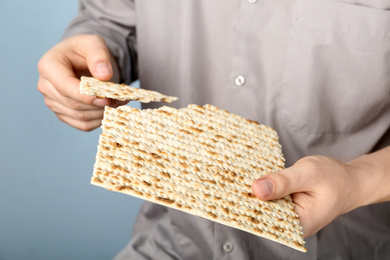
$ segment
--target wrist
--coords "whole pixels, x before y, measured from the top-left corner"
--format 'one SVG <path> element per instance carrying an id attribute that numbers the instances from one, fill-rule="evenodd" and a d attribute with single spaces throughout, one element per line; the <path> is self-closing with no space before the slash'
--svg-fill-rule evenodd
<path id="1" fill-rule="evenodd" d="M 351 198 L 352 203 L 347 211 L 347 212 L 359 207 L 386 201 L 390 201 L 390 147 L 385 148 L 385 149 L 359 157 L 346 163 L 349 173 L 352 187 Z"/>

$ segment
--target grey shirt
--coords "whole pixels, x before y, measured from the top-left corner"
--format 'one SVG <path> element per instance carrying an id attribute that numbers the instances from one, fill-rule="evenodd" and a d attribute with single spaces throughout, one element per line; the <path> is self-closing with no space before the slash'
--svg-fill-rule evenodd
<path id="1" fill-rule="evenodd" d="M 66 31 L 65 36 L 82 33 L 97 33 L 105 38 L 121 69 L 120 76 L 122 81 L 128 83 L 139 78 L 142 88 L 154 90 L 181 98 L 173 106 L 184 107 L 191 103 L 202 105 L 208 103 L 275 128 L 279 134 L 288 167 L 303 156 L 318 154 L 331 156 L 341 160 L 348 160 L 381 148 L 390 145 L 390 1 L 386 0 L 142 0 L 86 0 L 81 2 L 81 9 Z M 244 232 L 147 202 L 141 210 L 129 245 L 118 255 L 116 259 L 390 259 L 390 203 L 382 203 L 359 208 L 338 218 L 318 233 L 305 240 L 308 252 L 304 254 Z"/>

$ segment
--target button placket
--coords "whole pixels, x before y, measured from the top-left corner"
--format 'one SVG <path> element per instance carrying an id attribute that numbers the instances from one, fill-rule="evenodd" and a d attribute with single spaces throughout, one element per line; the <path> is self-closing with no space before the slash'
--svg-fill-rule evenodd
<path id="1" fill-rule="evenodd" d="M 248 51 L 249 46 L 253 45 L 252 41 L 257 34 L 258 33 L 254 34 L 255 27 L 252 25 L 258 23 L 260 18 L 258 14 L 260 6 L 259 7 L 260 2 L 257 0 L 248 0 L 241 2 L 237 11 L 238 13 L 234 22 L 233 54 L 232 57 L 230 80 L 232 86 L 239 87 L 246 86 L 251 87 L 254 79 L 252 76 L 254 72 L 251 66 L 253 62 L 250 64 L 248 64 L 248 60 L 251 54 Z M 256 3 L 256 5 L 251 5 Z"/>

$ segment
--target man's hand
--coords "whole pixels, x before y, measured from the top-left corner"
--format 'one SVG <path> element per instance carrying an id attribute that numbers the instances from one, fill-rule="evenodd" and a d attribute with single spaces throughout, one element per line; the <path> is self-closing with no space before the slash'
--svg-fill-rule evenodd
<path id="1" fill-rule="evenodd" d="M 103 38 L 95 35 L 77 35 L 64 40 L 56 45 L 43 56 L 38 64 L 39 75 L 38 90 L 43 94 L 46 105 L 55 113 L 60 120 L 80 130 L 89 131 L 94 129 L 100 126 L 104 111 L 104 106 L 108 105 L 113 106 L 117 106 L 125 103 L 107 99 L 102 99 L 89 96 L 81 95 L 79 91 L 79 78 L 83 75 L 88 76 L 92 76 L 100 80 L 110 80 L 113 76 L 113 67 L 110 53 Z"/>
<path id="2" fill-rule="evenodd" d="M 377 152 L 360 157 L 347 163 L 341 162 L 332 158 L 323 156 L 311 156 L 301 159 L 292 166 L 281 171 L 269 174 L 255 181 L 252 186 L 253 191 L 257 197 L 263 200 L 268 200 L 281 198 L 287 195 L 291 194 L 293 200 L 296 204 L 296 208 L 303 230 L 304 237 L 307 237 L 317 232 L 330 223 L 337 217 L 358 207 L 375 203 L 390 201 L 390 146 Z"/>

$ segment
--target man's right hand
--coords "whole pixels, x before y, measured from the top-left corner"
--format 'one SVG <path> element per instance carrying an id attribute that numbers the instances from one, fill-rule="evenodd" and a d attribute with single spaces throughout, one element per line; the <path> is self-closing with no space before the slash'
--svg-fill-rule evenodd
<path id="1" fill-rule="evenodd" d="M 45 103 L 57 116 L 62 121 L 78 129 L 85 131 L 90 131 L 100 126 L 104 111 L 104 106 L 109 105 L 114 107 L 125 103 L 107 99 L 103 99 L 90 96 L 81 95 L 79 89 L 79 78 L 84 75 L 91 76 L 103 81 L 110 80 L 113 76 L 113 67 L 111 61 L 111 56 L 107 46 L 103 38 L 95 35 L 77 35 L 64 40 L 56 45 L 45 54 L 38 63 L 39 76 L 38 85 L 38 89 L 44 96 Z"/>

